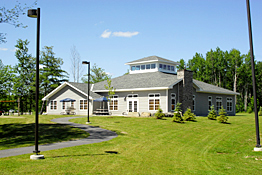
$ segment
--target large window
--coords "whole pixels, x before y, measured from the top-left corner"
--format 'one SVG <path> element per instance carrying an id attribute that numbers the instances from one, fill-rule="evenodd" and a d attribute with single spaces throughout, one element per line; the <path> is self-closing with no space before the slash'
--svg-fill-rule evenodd
<path id="1" fill-rule="evenodd" d="M 171 93 L 171 110 L 174 111 L 176 106 L 176 94 L 175 93 Z"/>
<path id="2" fill-rule="evenodd" d="M 219 111 L 221 109 L 222 105 L 222 97 L 216 97 L 216 110 Z"/>
<path id="3" fill-rule="evenodd" d="M 233 110 L 233 99 L 231 97 L 227 97 L 227 110 L 228 112 L 232 112 Z"/>
<path id="4" fill-rule="evenodd" d="M 67 102 L 62 102 L 62 109 L 66 109 L 66 103 L 69 103 Z M 70 102 L 72 108 L 74 108 L 74 102 Z M 68 107 L 68 106 L 67 105 L 67 107 Z"/>
<path id="5" fill-rule="evenodd" d="M 50 101 L 50 109 L 52 110 L 56 110 L 57 108 L 57 101 Z"/>
<path id="6" fill-rule="evenodd" d="M 192 111 L 195 111 L 195 95 L 193 95 L 192 107 Z"/>
<path id="7" fill-rule="evenodd" d="M 175 67 L 170 65 L 163 64 L 159 64 L 159 68 L 160 70 L 163 69 L 161 70 L 175 71 Z"/>
<path id="8" fill-rule="evenodd" d="M 62 109 L 65 109 L 65 103 L 67 102 L 62 102 Z"/>
<path id="9" fill-rule="evenodd" d="M 212 102 L 212 96 L 209 96 L 208 99 L 208 109 L 211 110 Z"/>
<path id="10" fill-rule="evenodd" d="M 109 107 L 110 105 L 110 110 L 114 110 L 114 111 L 118 110 L 118 95 L 115 95 L 111 97 L 110 100 Z"/>
<path id="11" fill-rule="evenodd" d="M 154 111 L 159 109 L 160 103 L 160 94 L 158 93 L 154 94 L 149 94 L 149 110 L 150 110 Z"/>
<path id="12" fill-rule="evenodd" d="M 80 100 L 80 110 L 87 110 L 87 100 Z"/>

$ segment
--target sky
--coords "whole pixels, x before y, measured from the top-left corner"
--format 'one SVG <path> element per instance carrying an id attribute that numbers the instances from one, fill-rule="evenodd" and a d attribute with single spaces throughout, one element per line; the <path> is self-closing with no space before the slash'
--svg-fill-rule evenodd
<path id="1" fill-rule="evenodd" d="M 62 58 L 64 62 L 61 68 L 70 74 L 70 81 L 73 81 L 71 69 L 71 49 L 74 45 L 80 56 L 82 61 L 90 61 L 92 66 L 95 64 L 102 68 L 114 78 L 123 75 L 129 68 L 125 63 L 135 60 L 154 55 L 174 61 L 185 60 L 192 59 L 196 52 L 204 55 L 209 51 L 218 47 L 224 51 L 229 51 L 234 48 L 239 50 L 243 54 L 247 54 L 250 48 L 249 45 L 246 0 L 38 0 L 35 8 L 41 8 L 40 31 L 40 47 L 48 46 L 52 46 L 56 57 Z M 15 46 L 18 39 L 26 40 L 30 41 L 29 47 L 29 51 L 34 57 L 36 54 L 36 19 L 25 16 L 19 17 L 19 21 L 28 26 L 27 28 L 16 28 L 9 24 L 1 23 L 0 33 L 6 33 L 7 43 L 0 44 L 0 58 L 5 65 L 16 65 L 18 62 L 15 56 Z M 262 62 L 262 0 L 250 0 L 251 16 L 254 51 L 255 59 Z M 17 4 L 16 0 L 1 0 L 1 6 L 11 9 Z M 32 5 L 35 0 L 17 0 L 22 4 Z M 87 72 L 87 66 L 83 64 L 84 72 Z"/>

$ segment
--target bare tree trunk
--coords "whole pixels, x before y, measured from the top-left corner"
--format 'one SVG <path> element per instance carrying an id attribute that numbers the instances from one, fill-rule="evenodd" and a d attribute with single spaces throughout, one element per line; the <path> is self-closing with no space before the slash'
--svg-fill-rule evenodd
<path id="1" fill-rule="evenodd" d="M 244 103 L 244 110 L 247 111 L 247 102 L 248 94 L 248 90 L 246 86 L 245 90 Z"/>

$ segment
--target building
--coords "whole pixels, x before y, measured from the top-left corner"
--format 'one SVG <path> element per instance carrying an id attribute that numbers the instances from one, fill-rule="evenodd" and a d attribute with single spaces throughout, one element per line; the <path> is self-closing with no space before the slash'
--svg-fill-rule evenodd
<path id="1" fill-rule="evenodd" d="M 125 112 L 147 112 L 154 113 L 158 110 L 159 106 L 165 113 L 174 111 L 176 103 L 182 103 L 181 107 L 184 112 L 189 107 L 198 116 L 206 116 L 211 106 L 214 105 L 216 110 L 218 110 L 223 106 L 228 114 L 229 115 L 235 115 L 235 96 L 239 94 L 235 92 L 199 81 L 193 79 L 193 72 L 189 70 L 182 70 L 176 71 L 176 67 L 179 63 L 156 56 L 151 56 L 140 59 L 125 64 L 130 66 L 130 73 L 119 77 L 111 79 L 111 86 L 115 88 L 115 94 L 108 103 L 94 102 L 94 99 L 108 96 L 108 90 L 105 89 L 106 81 L 101 82 L 91 85 L 89 102 L 90 108 L 90 114 L 102 107 L 108 108 L 112 115 L 121 115 Z M 47 114 L 60 114 L 66 104 L 60 103 L 60 100 L 68 97 L 76 100 L 72 104 L 76 110 L 76 114 L 83 115 L 87 113 L 87 84 L 79 83 L 65 82 L 42 99 L 48 101 L 47 106 Z"/>

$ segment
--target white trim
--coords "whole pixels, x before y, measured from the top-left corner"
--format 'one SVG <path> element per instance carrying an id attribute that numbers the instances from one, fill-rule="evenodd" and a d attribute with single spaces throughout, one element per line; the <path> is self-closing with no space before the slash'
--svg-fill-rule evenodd
<path id="1" fill-rule="evenodd" d="M 132 91 L 142 91 L 157 90 L 162 90 L 171 89 L 168 87 L 157 87 L 153 88 L 141 88 L 127 89 L 116 89 L 115 92 L 119 92 Z M 92 91 L 95 92 L 108 92 L 108 90 L 94 90 L 96 91 Z"/>
<path id="2" fill-rule="evenodd" d="M 174 111 L 176 106 L 176 98 L 176 93 L 174 93 L 169 94 L 171 95 L 170 99 L 170 103 L 171 111 Z M 172 110 L 172 103 L 173 105 L 172 101 L 174 98 L 175 102 L 174 110 Z M 174 94 L 175 96 L 175 97 L 172 97 L 172 94 Z"/>
<path id="3" fill-rule="evenodd" d="M 216 107 L 215 106 L 216 111 L 218 111 L 220 110 L 223 105 L 223 97 L 219 96 L 216 96 Z M 217 104 L 217 102 L 220 102 L 220 100 L 217 100 L 217 98 L 221 98 L 221 104 L 220 109 L 218 110 L 216 109 L 218 109 Z"/>
<path id="4" fill-rule="evenodd" d="M 240 93 L 234 92 L 227 92 L 229 93 L 224 92 L 210 91 L 205 91 L 201 90 L 203 91 L 197 90 L 196 91 L 196 92 L 201 93 L 206 93 L 215 94 L 228 95 L 240 95 Z"/>
<path id="5" fill-rule="evenodd" d="M 79 110 L 82 111 L 88 110 L 88 105 L 89 101 L 86 99 L 79 99 Z M 81 101 L 83 101 L 83 109 L 81 109 Z M 87 101 L 87 109 L 85 109 L 85 101 Z"/>
<path id="6" fill-rule="evenodd" d="M 49 104 L 49 110 L 52 111 L 57 111 L 58 109 L 58 105 L 57 100 L 53 100 L 49 101 L 50 106 Z M 56 102 L 56 105 L 51 105 L 51 102 Z M 51 109 L 51 106 L 53 106 L 53 109 Z M 54 109 L 54 106 L 56 106 L 56 109 Z"/>
<path id="7" fill-rule="evenodd" d="M 50 100 L 49 99 L 49 98 L 56 94 L 58 92 L 67 85 L 71 87 L 77 91 L 81 93 L 86 96 L 88 96 L 88 94 L 87 94 L 75 87 L 69 83 L 67 82 L 65 82 L 59 86 L 43 98 L 42 101 Z M 89 98 L 89 99 L 93 99 L 90 95 Z"/>
<path id="8" fill-rule="evenodd" d="M 151 63 L 157 62 L 160 63 L 164 63 L 173 64 L 177 66 L 177 65 L 181 65 L 180 64 L 179 62 L 175 62 L 170 60 L 171 61 L 159 60 L 149 60 L 147 61 L 141 61 L 133 62 L 125 63 L 125 65 L 132 65 L 136 64 Z"/>
<path id="9" fill-rule="evenodd" d="M 192 111 L 196 111 L 196 97 L 197 96 L 193 95 L 192 102 L 194 102 L 194 104 L 192 104 Z M 193 108 L 194 108 L 194 109 L 193 110 Z"/>
<path id="10" fill-rule="evenodd" d="M 212 98 L 212 97 L 213 96 L 208 96 L 208 106 L 208 110 L 210 110 L 212 105 L 213 105 Z M 211 102 L 211 106 L 209 108 L 209 102 L 210 100 Z M 209 98 L 210 97 L 211 97 L 211 100 Z"/>
<path id="11" fill-rule="evenodd" d="M 113 95 L 111 99 L 110 97 L 110 101 L 108 107 L 109 105 L 109 111 L 118 111 L 119 109 L 119 95 Z M 114 101 L 117 101 L 117 110 L 114 109 Z M 110 102 L 113 101 L 113 110 L 110 109 Z"/>
<path id="12" fill-rule="evenodd" d="M 233 98 L 231 97 L 227 97 L 226 99 L 226 111 L 229 112 L 233 112 Z M 228 102 L 231 102 L 231 111 L 229 111 L 227 110 L 228 108 Z M 230 100 L 227 99 L 232 99 Z"/>
<path id="13" fill-rule="evenodd" d="M 159 99 L 159 107 L 161 107 L 161 97 L 160 99 L 161 95 L 160 93 L 149 93 L 148 96 L 148 111 L 158 111 L 156 110 L 155 109 L 155 100 L 154 103 L 154 110 L 150 110 L 150 106 L 149 102 L 151 99 L 156 100 L 154 99 Z M 153 95 L 155 96 L 153 97 L 149 97 L 149 95 Z M 160 95 L 157 97 L 154 95 L 158 94 Z"/>
<path id="14" fill-rule="evenodd" d="M 139 99 L 137 98 L 128 98 L 127 101 L 127 110 L 129 113 L 129 102 L 132 101 L 132 109 L 134 112 L 134 101 L 137 101 L 137 112 L 139 112 Z"/>

